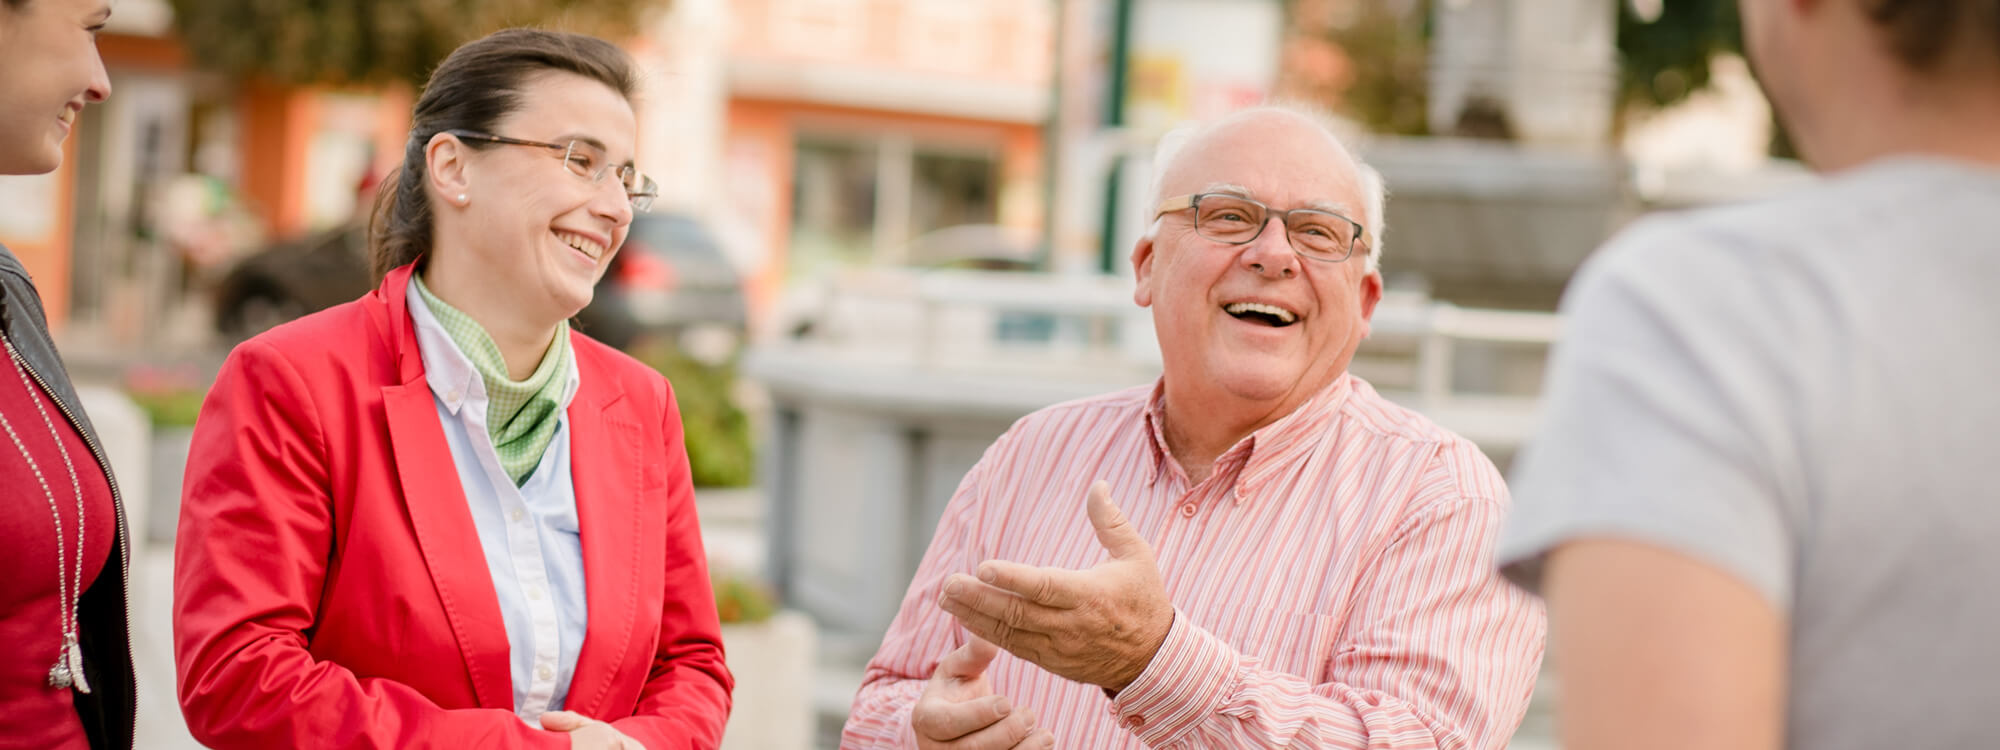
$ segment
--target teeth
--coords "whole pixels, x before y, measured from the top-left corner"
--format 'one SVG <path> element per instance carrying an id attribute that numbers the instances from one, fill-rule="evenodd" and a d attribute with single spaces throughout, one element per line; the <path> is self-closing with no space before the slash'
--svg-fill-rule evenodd
<path id="1" fill-rule="evenodd" d="M 556 236 L 571 247 L 594 259 L 601 258 L 604 248 L 595 242 L 583 236 L 564 232 L 557 232 Z"/>
<path id="2" fill-rule="evenodd" d="M 1289 324 L 1295 321 L 1296 316 L 1290 312 L 1278 307 L 1261 303 L 1247 302 L 1239 302 L 1225 306 L 1225 311 L 1232 315 L 1239 315 L 1250 312 L 1261 313 L 1275 317 L 1283 323 Z"/>

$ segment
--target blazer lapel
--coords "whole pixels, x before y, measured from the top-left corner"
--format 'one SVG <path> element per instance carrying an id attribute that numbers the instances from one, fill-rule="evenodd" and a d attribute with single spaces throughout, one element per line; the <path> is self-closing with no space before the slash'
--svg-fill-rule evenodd
<path id="1" fill-rule="evenodd" d="M 593 368 L 590 358 L 578 356 L 583 381 L 568 413 L 571 432 L 572 479 L 578 508 L 588 611 L 586 631 L 564 707 L 593 717 L 629 711 L 629 707 L 603 705 L 617 677 L 619 667 L 629 661 L 651 666 L 650 655 L 631 654 L 634 644 L 645 642 L 633 634 L 633 624 L 644 620 L 635 611 L 643 578 L 643 544 L 651 526 L 638 501 L 641 491 L 643 430 L 623 416 L 609 411 L 622 400 L 622 392 L 604 368 Z"/>
<path id="2" fill-rule="evenodd" d="M 383 286 L 391 322 L 391 337 L 397 339 L 403 384 L 382 388 L 390 440 L 405 506 L 430 575 L 456 639 L 479 707 L 514 710 L 508 642 L 491 574 L 486 568 L 484 553 L 448 447 L 424 373 L 404 298 L 409 266 L 388 276 Z"/>

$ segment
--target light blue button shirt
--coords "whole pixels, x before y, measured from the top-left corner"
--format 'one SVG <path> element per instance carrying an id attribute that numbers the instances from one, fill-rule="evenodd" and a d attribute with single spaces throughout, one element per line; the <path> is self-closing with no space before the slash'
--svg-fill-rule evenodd
<path id="1" fill-rule="evenodd" d="M 406 292 L 428 383 L 491 574 L 509 642 L 514 709 L 523 720 L 534 724 L 543 712 L 562 709 L 586 628 L 585 580 L 570 456 L 567 410 L 581 379 L 572 357 L 561 399 L 558 425 L 540 461 L 525 483 L 517 487 L 502 467 L 486 424 L 488 401 L 483 382 L 471 360 L 457 346 L 414 289 L 414 280 Z"/>

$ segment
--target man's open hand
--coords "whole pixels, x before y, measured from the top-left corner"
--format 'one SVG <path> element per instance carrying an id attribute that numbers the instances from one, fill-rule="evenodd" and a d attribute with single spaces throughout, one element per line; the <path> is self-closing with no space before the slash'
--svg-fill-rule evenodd
<path id="1" fill-rule="evenodd" d="M 957 573 L 946 580 L 940 605 L 972 633 L 1058 676 L 1119 691 L 1142 673 L 1166 637 L 1175 616 L 1150 547 L 1110 499 L 1109 485 L 1099 480 L 1089 489 L 1085 508 L 1099 540 L 1112 559 L 1085 571 L 1037 567 L 1002 561 L 983 561 L 976 578 Z"/>

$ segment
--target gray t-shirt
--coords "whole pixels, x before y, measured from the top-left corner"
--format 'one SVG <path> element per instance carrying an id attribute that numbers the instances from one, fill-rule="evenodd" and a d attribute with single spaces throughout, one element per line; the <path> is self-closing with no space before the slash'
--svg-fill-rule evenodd
<path id="1" fill-rule="evenodd" d="M 2000 747 L 2000 172 L 1937 160 L 1898 158 L 1853 170 L 1782 199 L 1641 221 L 1585 265 L 1565 298 L 1566 336 L 1553 355 L 1542 422 L 1511 483 L 1517 502 L 1497 554 L 1507 576 L 1532 590 L 1538 587 L 1542 554 L 1566 540 L 1595 536 L 1640 539 L 1691 555 L 1747 581 L 1791 618 L 1788 744 L 1813 750 Z"/>

